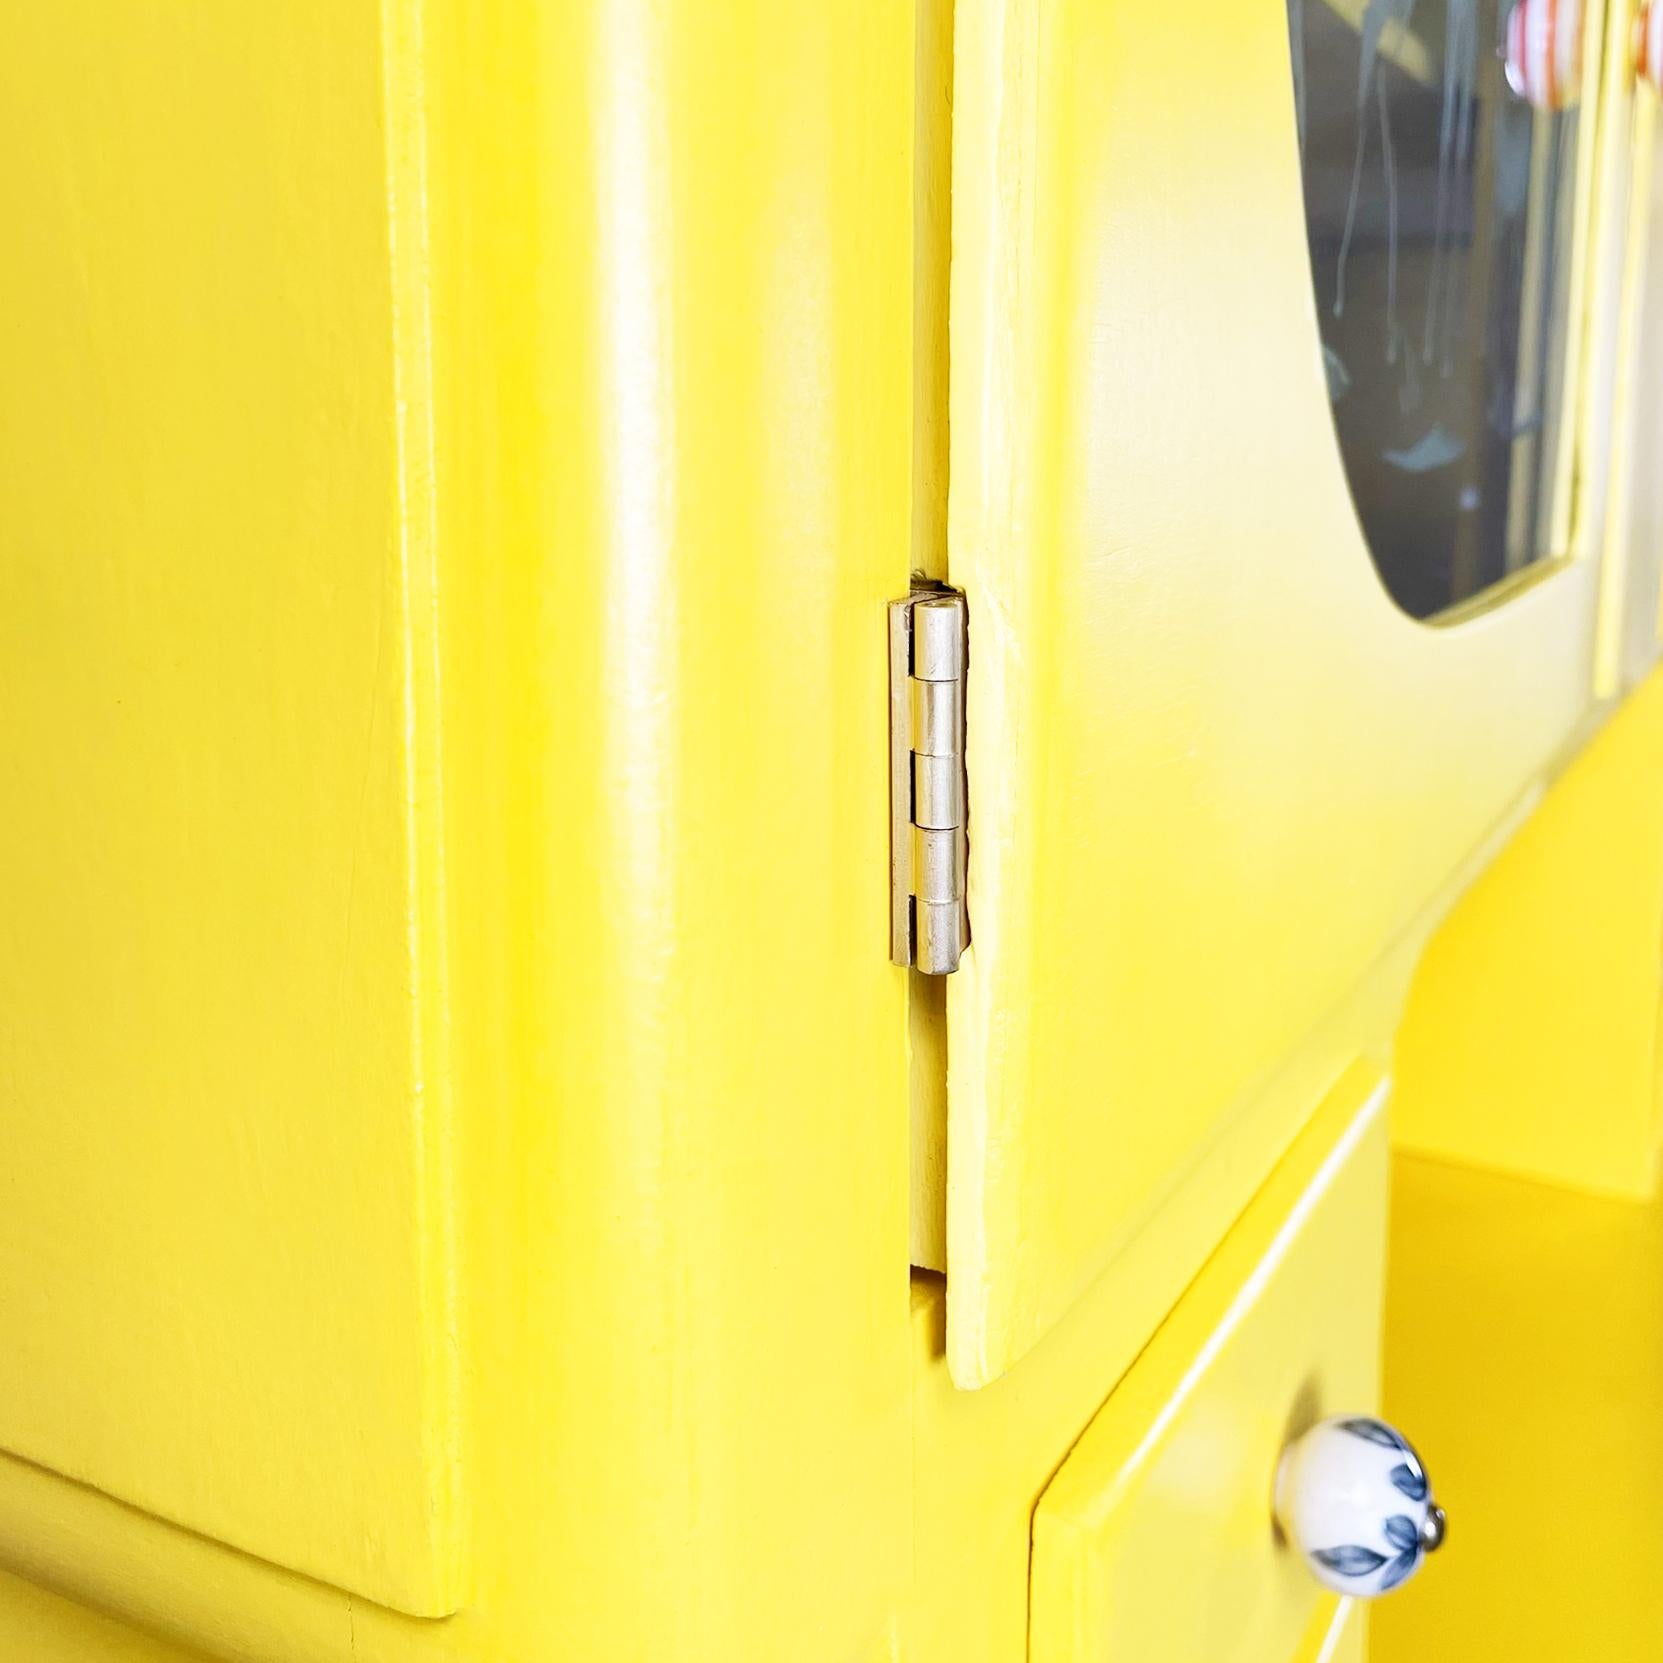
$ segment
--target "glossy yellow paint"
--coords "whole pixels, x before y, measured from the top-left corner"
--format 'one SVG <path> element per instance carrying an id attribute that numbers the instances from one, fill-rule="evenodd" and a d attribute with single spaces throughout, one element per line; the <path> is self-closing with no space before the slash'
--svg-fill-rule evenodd
<path id="1" fill-rule="evenodd" d="M 1663 671 L 1655 671 L 1566 769 L 1529 820 L 1456 906 L 1429 945 L 1417 973 L 1398 1040 L 1393 1124 L 1396 1141 L 1415 1152 L 1632 1197 L 1648 1195 L 1655 1181 L 1659 1122 L 1657 1055 L 1659 1005 L 1663 994 Z"/>
<path id="2" fill-rule="evenodd" d="M 1368 1656 L 1368 1637 L 1367 1608 L 1353 1601 L 1343 1600 L 1330 1607 L 1320 1607 L 1301 1648 L 1296 1655 L 1296 1663 L 1365 1663 Z"/>
<path id="3" fill-rule="evenodd" d="M 951 158 L 954 12 L 951 0 L 918 0 L 914 164 L 914 505 L 912 564 L 915 572 L 940 581 L 946 580 L 949 445 L 947 422 L 950 362 L 948 319 L 951 230 Z M 946 986 L 942 979 L 913 973 L 908 990 L 911 1121 L 910 1259 L 914 1266 L 946 1272 L 947 1109 Z"/>
<path id="4" fill-rule="evenodd" d="M 888 1658 L 909 1575 L 906 977 L 886 961 L 884 602 L 906 588 L 912 522 L 914 17 L 890 5 L 368 3 L 147 11 L 84 0 L 8 17 L 0 195 L 44 218 L 39 243 L 6 259 L 5 455 L 5 583 L 30 609 L 7 619 L 8 721 L 25 723 L 29 822 L 4 834 L 32 857 L 29 916 L 59 901 L 64 950 L 30 929 L 51 984 L 6 1013 L 10 1065 L 43 1070 L 29 1097 L 5 1096 L 9 1188 L 47 1192 L 4 1221 L 8 1348 L 0 1360 L 0 1444 L 112 1483 L 122 1461 L 157 1475 L 133 1496 L 216 1534 L 314 1571 L 310 1581 L 16 1458 L 0 1458 L 0 1561 L 32 1578 L 221 1656 L 299 1663 L 379 1659 Z M 223 1402 L 166 1401 L 182 1323 L 208 1357 L 272 1375 Z M 460 1508 L 390 1505 L 426 1474 L 415 1439 L 453 1430 Z M 133 1000 L 132 1049 L 95 1071 L 92 996 Z M 434 897 L 440 1002 L 415 996 L 412 901 Z M 442 1012 L 450 1078 L 411 1062 L 412 1010 Z M 455 1411 L 424 1408 L 430 1375 L 406 1359 L 430 1338 L 456 1373 Z M 417 1563 L 418 1526 L 453 1531 L 465 1577 Z M 112 1407 L 62 1415 L 58 1444 L 29 1431 L 96 1376 Z M 48 749 L 49 729 L 98 711 L 108 750 Z M 26 1221 L 98 1196 L 113 1212 L 46 1237 Z M 355 1564 L 405 1518 L 401 1583 Z M 404 1617 L 328 1580 L 429 1609 L 462 1602 L 444 1623 Z M 152 1328 L 89 1292 L 125 1275 Z M 142 771 L 194 737 L 220 765 Z M 410 890 L 409 864 L 436 828 L 443 872 Z M 423 1300 L 447 1236 L 455 1249 L 444 1309 Z M 48 1093 L 43 1047 L 81 1094 Z M 59 1447 L 97 1436 L 111 1448 L 77 1464 Z M 131 1066 L 148 1093 L 111 1104 Z M 442 778 L 411 761 L 442 740 Z M 156 1238 L 200 1247 L 157 1263 Z"/>
<path id="5" fill-rule="evenodd" d="M 1157 1237 L 1146 1233 L 1128 1251 L 1135 1276 L 1101 1279 L 1016 1370 L 974 1393 L 954 1388 L 946 1354 L 947 1301 L 940 1278 L 919 1278 L 914 1291 L 914 1580 L 902 1655 L 912 1663 L 1002 1663 L 1025 1656 L 1029 1640 L 1030 1538 L 1035 1509 L 1063 1458 L 1100 1412 L 1135 1437 L 1154 1430 L 1169 1402 L 1157 1388 L 1184 1344 L 1204 1344 L 1255 1267 L 1262 1264 L 1302 1196 L 1320 1216 L 1324 1250 L 1340 1263 L 1373 1269 L 1360 1302 L 1334 1322 L 1335 1346 L 1327 1350 L 1298 1303 L 1285 1310 L 1274 1275 L 1261 1304 L 1237 1317 L 1240 1334 L 1226 1349 L 1220 1372 L 1257 1399 L 1245 1439 L 1234 1445 L 1229 1426 L 1215 1428 L 1247 1469 L 1270 1428 L 1334 1409 L 1348 1399 L 1371 1405 L 1378 1393 L 1377 1270 L 1383 1243 L 1381 1184 L 1384 1134 L 1376 1112 L 1364 1105 L 1380 1076 L 1370 1063 L 1353 1063 L 1321 1101 L 1320 1110 L 1171 1316 L 1158 1306 L 1164 1265 Z M 1255 1498 L 1233 1495 L 1222 1567 L 1199 1547 L 1179 1567 L 1156 1571 L 1150 1591 L 1178 1624 L 1218 1609 L 1194 1590 L 1220 1574 L 1223 1606 L 1245 1593 L 1240 1570 L 1262 1555 L 1269 1477 Z M 1313 1625 L 1302 1646 L 1283 1654 L 1301 1661 L 1320 1655 L 1333 1603 L 1303 1597 L 1279 1556 L 1268 1568 L 1277 1599 L 1301 1605 L 1296 1622 L 1279 1633 L 1296 1640 L 1305 1617 Z M 1127 1341 L 1126 1298 L 1137 1300 L 1129 1327 L 1159 1330 L 1147 1353 Z M 1128 1654 L 1188 1659 L 1195 1634 L 1176 1627 L 1171 1650 Z M 1341 1172 L 1327 1164 L 1340 1143 L 1354 1133 L 1359 1145 Z M 1310 1295 L 1326 1273 L 1315 1268 L 1297 1274 L 1298 1289 Z M 1174 1587 L 1202 1609 L 1187 1616 L 1172 1611 Z M 1335 1656 L 1361 1640 L 1334 1633 Z M 1128 1388 L 1133 1406 L 1122 1420 L 1121 1391 Z M 1220 1403 L 1203 1383 L 1199 1402 Z M 1303 1251 L 1283 1245 L 1291 1264 Z"/>
<path id="6" fill-rule="evenodd" d="M 1154 1659 L 1186 1663 L 1290 1663 L 1311 1630 L 1327 1635 L 1336 1606 L 1273 1528 L 1266 1501 L 1283 1447 L 1326 1414 L 1375 1411 L 1380 1391 L 1380 1304 L 1386 1240 L 1386 1083 L 1362 1067 L 1343 1081 L 1332 1102 L 1244 1215 L 1073 1449 L 1042 1497 L 1034 1514 L 1029 1663 Z"/>
<path id="7" fill-rule="evenodd" d="M 1632 167 L 1625 230 L 1624 269 L 1606 525 L 1607 560 L 1614 549 L 1625 550 L 1626 590 L 1617 667 L 1625 689 L 1644 677 L 1658 657 L 1663 586 L 1663 472 L 1652 459 L 1663 453 L 1663 401 L 1649 395 L 1663 380 L 1663 169 L 1657 159 L 1663 136 L 1657 93 L 1644 83 L 1635 92 L 1631 115 Z"/>
<path id="8" fill-rule="evenodd" d="M 1646 204 L 1649 159 L 1636 128 L 1637 89 L 1634 71 L 1634 18 L 1641 0 L 1609 0 L 1609 19 L 1605 7 L 1591 8 L 1597 28 L 1585 47 L 1584 106 L 1581 127 L 1594 154 L 1591 248 L 1580 274 L 1581 295 L 1572 295 L 1586 368 L 1579 387 L 1581 460 L 1575 486 L 1577 549 L 1600 552 L 1601 584 L 1594 671 L 1596 694 L 1607 699 L 1619 691 L 1623 680 L 1623 640 L 1632 600 L 1631 553 L 1644 565 L 1645 551 L 1633 551 L 1627 532 L 1627 469 L 1638 284 L 1643 280 L 1644 226 L 1635 222 Z"/>
<path id="9" fill-rule="evenodd" d="M 1663 1202 L 1636 1204 L 1405 1157 L 1394 1165 L 1386 1335 L 1386 1409 L 1397 1422 L 1415 1427 L 1451 1521 L 1448 1550 L 1398 1596 L 1379 1602 L 1371 1623 L 1373 1663 L 1421 1663 L 1429 1657 L 1475 1663 L 1554 1663 L 1583 1654 L 1611 1663 L 1654 1660 L 1663 1631 L 1663 1511 L 1663 1416 Z"/>
<path id="10" fill-rule="evenodd" d="M 1610 146 L 1603 142 L 1606 131 L 1602 105 L 1611 86 L 1610 76 L 1618 46 L 1607 26 L 1607 10 L 1621 10 L 1630 0 L 1597 0 L 1583 6 L 1582 70 L 1577 113 L 1578 136 L 1571 217 L 1574 254 L 1566 300 L 1566 351 L 1562 385 L 1572 418 L 1560 423 L 1557 437 L 1550 540 L 1555 552 L 1587 560 L 1598 554 L 1602 501 L 1598 471 L 1587 466 L 1589 457 L 1604 455 L 1607 408 L 1596 388 L 1608 397 L 1607 366 L 1600 351 L 1615 309 L 1616 291 L 1607 281 L 1607 249 L 1602 242 L 1619 208 Z M 1601 571 L 1601 607 L 1616 590 Z"/>
<path id="11" fill-rule="evenodd" d="M 430 441 L 422 276 L 405 265 L 421 180 L 392 149 L 407 119 L 374 8 L 315 0 L 268 10 L 176 8 L 164 15 L 84 1 L 8 15 L 0 71 L 0 221 L 19 229 L 0 268 L 0 501 L 0 724 L 6 734 L 0 842 L 0 1058 L 8 1187 L 0 1225 L 0 1296 L 10 1353 L 0 1371 L 0 1444 L 163 1517 L 384 1603 L 430 1617 L 454 1610 L 464 1590 L 451 1215 L 451 1121 Z"/>
<path id="12" fill-rule="evenodd" d="M 25 1581 L 0 1573 L 0 1655 L 24 1663 L 209 1663 L 202 1654 L 188 1652 L 78 1606 Z"/>
<path id="13" fill-rule="evenodd" d="M 960 0 L 956 52 L 950 577 L 969 592 L 970 955 L 949 989 L 948 1349 L 958 1383 L 977 1387 L 1011 1367 L 1143 1230 L 1161 1230 L 1169 1303 L 1321 1096 L 1271 1092 L 1308 1054 L 1323 1021 L 1364 985 L 1575 732 L 1588 706 L 1597 561 L 1569 561 L 1428 628 L 1395 611 L 1371 570 L 1336 454 L 1312 311 L 1282 8 L 1103 6 L 1080 0 Z M 1385 1044 L 1396 1013 L 1368 1041 Z"/>
<path id="14" fill-rule="evenodd" d="M 1309 307 L 1280 8 L 1112 8 L 971 0 L 917 8 L 724 0 L 311 0 L 275 15 L 78 0 L 6 19 L 0 76 L 0 209 L 40 229 L 0 273 L 9 372 L 0 379 L 0 684 L 8 730 L 5 918 L 0 1249 L 0 1566 L 0 1657 L 281 1662 L 1010 1663 L 1027 1649 L 1033 1510 L 1071 1447 L 1157 1428 L 1156 1468 L 1221 1413 L 1245 1477 L 1209 1546 L 1221 1603 L 1275 1605 L 1265 1649 L 1304 1663 L 1359 1662 L 1363 1623 L 1292 1585 L 1245 1483 L 1279 1425 L 1371 1394 L 1381 1131 L 1357 1109 L 1382 1071 L 1416 953 L 1438 910 L 1511 825 L 1587 702 L 1596 570 L 1590 556 L 1435 631 L 1393 614 L 1369 572 L 1331 445 Z M 977 942 L 949 1013 L 885 959 L 884 602 L 947 557 L 972 596 Z M 1163 1502 L 1134 1606 L 1158 1661 L 1197 1643 Z M 940 1255 L 942 1044 L 952 1038 L 952 1278 L 908 1275 L 908 1108 L 919 1110 L 913 1255 Z M 952 549 L 944 549 L 948 113 L 955 139 Z M 1221 1315 L 1293 1219 L 1302 1233 L 1235 1328 Z M 1366 1296 L 1312 1337 L 1306 1307 L 1346 1265 Z M 1228 1331 L 1186 1396 L 1173 1386 Z"/>

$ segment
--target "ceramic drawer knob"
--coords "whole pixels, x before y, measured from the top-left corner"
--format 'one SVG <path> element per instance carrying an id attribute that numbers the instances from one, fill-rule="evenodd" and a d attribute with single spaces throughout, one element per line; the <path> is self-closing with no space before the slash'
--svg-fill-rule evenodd
<path id="1" fill-rule="evenodd" d="M 1543 111 L 1563 110 L 1576 102 L 1580 90 L 1583 26 L 1583 0 L 1518 0 L 1508 17 L 1505 35 L 1505 67 L 1508 83 L 1515 95 Z"/>
<path id="2" fill-rule="evenodd" d="M 1338 1593 L 1368 1598 L 1390 1591 L 1416 1572 L 1425 1556 L 1444 1540 L 1444 1514 L 1432 1499 L 1426 1473 L 1416 1453 L 1400 1433 L 1382 1421 L 1366 1417 L 1338 1417 L 1319 1422 L 1286 1448 L 1277 1473 L 1275 1507 L 1280 1528 L 1319 1582 Z"/>

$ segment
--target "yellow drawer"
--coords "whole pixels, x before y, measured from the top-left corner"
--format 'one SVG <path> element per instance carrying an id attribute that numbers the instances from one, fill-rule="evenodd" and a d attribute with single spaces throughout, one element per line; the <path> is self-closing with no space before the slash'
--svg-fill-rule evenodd
<path id="1" fill-rule="evenodd" d="M 1326 1414 L 1373 1411 L 1377 1403 L 1386 1213 L 1385 1080 L 1359 1063 L 1348 1073 L 1082 1437 L 1040 1499 L 1033 1524 L 1031 1663 L 1276 1663 L 1361 1655 L 1360 1621 L 1317 1586 L 1294 1551 L 1278 1541 L 1270 1510 L 1278 1454 L 1288 1441 Z"/>

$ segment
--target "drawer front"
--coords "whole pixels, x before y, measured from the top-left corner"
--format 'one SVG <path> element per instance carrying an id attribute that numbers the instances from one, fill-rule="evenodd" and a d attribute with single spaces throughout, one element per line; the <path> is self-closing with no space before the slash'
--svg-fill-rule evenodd
<path id="1" fill-rule="evenodd" d="M 1323 1592 L 1273 1527 L 1271 1499 L 1279 1453 L 1288 1441 L 1324 1415 L 1371 1411 L 1377 1405 L 1386 1190 L 1385 1080 L 1361 1063 L 1349 1071 L 1075 1447 L 1039 1501 L 1033 1526 L 1031 1663 L 1280 1663 L 1349 1653 L 1361 1618 L 1339 1621 L 1334 1597 Z"/>

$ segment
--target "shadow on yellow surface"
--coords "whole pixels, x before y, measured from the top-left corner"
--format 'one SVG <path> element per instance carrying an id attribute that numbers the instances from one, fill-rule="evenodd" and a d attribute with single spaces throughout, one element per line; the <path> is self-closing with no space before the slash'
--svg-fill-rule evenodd
<path id="1" fill-rule="evenodd" d="M 1387 1412 L 1435 1453 L 1435 1481 L 1450 1518 L 1450 1551 L 1399 1597 L 1380 1602 L 1370 1623 L 1372 1663 L 1559 1661 L 1585 1655 L 1606 1663 L 1657 1658 L 1663 1644 L 1663 1200 L 1638 1205 L 1419 1159 L 1399 1159 L 1395 1164 L 1385 1350 Z"/>

